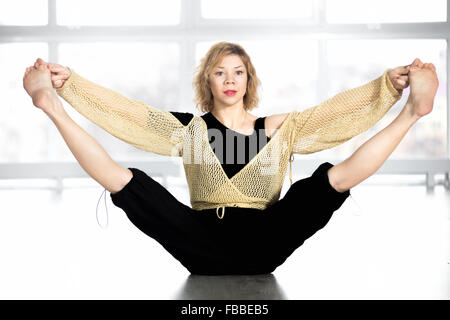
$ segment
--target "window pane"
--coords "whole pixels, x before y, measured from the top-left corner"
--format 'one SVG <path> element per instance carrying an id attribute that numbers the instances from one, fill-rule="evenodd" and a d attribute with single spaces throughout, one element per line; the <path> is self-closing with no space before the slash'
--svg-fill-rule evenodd
<path id="1" fill-rule="evenodd" d="M 33 105 L 31 99 L 23 87 L 23 76 L 26 68 L 33 65 L 37 58 L 47 59 L 48 55 L 48 49 L 47 44 L 41 43 L 16 43 L 14 44 L 6 43 L 0 45 L 0 87 L 2 91 L 0 98 L 0 145 L 1 150 L 0 155 L 0 162 L 27 162 L 42 161 L 46 159 L 47 155 L 47 148 L 48 128 L 49 120 L 47 116 Z"/>
<path id="2" fill-rule="evenodd" d="M 93 26 L 108 25 L 175 25 L 180 23 L 180 0 L 167 0 L 163 1 L 153 0 L 130 0 L 124 1 L 98 0 L 94 1 L 90 0 L 57 0 L 57 23 L 61 25 L 89 25 Z"/>
<path id="3" fill-rule="evenodd" d="M 388 0 L 348 0 L 332 1 L 326 0 L 326 18 L 328 23 L 400 23 L 423 22 L 446 22 L 447 18 L 447 0 L 434 0 L 425 2 L 422 0 L 398 0 L 394 1 Z"/>
<path id="4" fill-rule="evenodd" d="M 394 40 L 328 40 L 327 51 L 328 69 L 326 83 L 328 87 L 328 95 L 322 99 L 329 98 L 342 91 L 362 85 L 380 76 L 386 69 L 409 64 L 417 57 L 424 62 L 432 62 L 436 67 L 440 85 L 435 100 L 433 111 L 413 126 L 390 157 L 389 159 L 446 157 L 447 106 L 446 91 L 447 78 L 446 69 L 446 61 L 447 49 L 445 40 L 408 40 L 396 39 Z M 409 87 L 403 90 L 402 97 L 377 124 L 366 132 L 359 135 L 342 145 L 335 148 L 317 153 L 315 157 L 327 158 L 334 156 L 341 158 L 349 155 L 372 136 L 391 123 L 406 103 L 410 91 Z"/>
<path id="5" fill-rule="evenodd" d="M 296 109 L 302 109 L 312 105 L 316 99 L 316 84 L 318 72 L 318 43 L 314 40 L 275 40 L 273 41 L 240 41 L 238 42 L 245 50 L 250 57 L 255 68 L 258 77 L 262 83 L 259 89 L 260 105 L 250 113 L 255 115 L 262 116 L 280 113 L 289 112 Z M 196 64 L 198 65 L 201 59 L 215 42 L 202 42 L 197 45 L 196 56 Z"/>
<path id="6" fill-rule="evenodd" d="M 46 25 L 48 20 L 48 13 L 47 0 L 4 0 L 0 2 L 0 25 L 19 25 L 23 26 L 40 25 Z"/>
<path id="7" fill-rule="evenodd" d="M 313 1 L 281 0 L 276 1 L 268 0 L 248 0 L 244 1 L 238 0 L 229 0 L 225 2 L 221 0 L 202 0 L 201 6 L 202 10 L 202 17 L 210 19 L 274 19 L 297 18 L 311 18 L 313 15 Z"/>
<path id="8" fill-rule="evenodd" d="M 178 44 L 170 43 L 66 43 L 59 46 L 60 64 L 70 67 L 81 76 L 104 87 L 109 88 L 129 98 L 141 101 L 151 106 L 162 110 L 173 111 L 178 111 L 180 103 L 180 54 Z M 116 161 L 147 159 L 161 156 L 138 149 L 114 137 L 82 116 L 64 101 L 65 108 L 74 120 L 96 138 L 100 143 Z M 50 160 L 66 160 L 73 161 L 74 157 L 58 136 L 59 135 L 53 125 L 52 129 L 57 147 L 57 151 Z"/>

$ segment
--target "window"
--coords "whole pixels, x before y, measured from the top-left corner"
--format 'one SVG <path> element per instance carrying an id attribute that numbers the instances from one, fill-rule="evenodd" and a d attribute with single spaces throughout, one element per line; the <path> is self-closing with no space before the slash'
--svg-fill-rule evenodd
<path id="1" fill-rule="evenodd" d="M 342 0 L 338 1 L 330 0 L 326 0 L 326 19 L 328 23 L 346 24 L 357 23 L 408 23 L 431 22 L 446 22 L 447 0 L 434 0 L 425 2 L 421 0 L 398 0 L 394 1 L 388 0 L 379 0 L 375 1 L 367 0 Z"/>
<path id="2" fill-rule="evenodd" d="M 0 65 L 1 103 L 0 118 L 0 142 L 4 146 L 0 155 L 0 163 L 32 162 L 75 161 L 54 125 L 42 113 L 34 107 L 22 87 L 23 71 L 39 57 L 71 67 L 81 75 L 94 82 L 117 91 L 128 97 L 168 111 L 188 112 L 201 115 L 195 108 L 192 84 L 195 68 L 213 43 L 228 41 L 242 45 L 251 58 L 261 82 L 259 107 L 253 110 L 254 115 L 260 116 L 306 109 L 320 103 L 342 91 L 362 85 L 380 76 L 386 69 L 408 64 L 417 57 L 435 64 L 440 82 L 433 112 L 415 125 L 392 154 L 391 158 L 409 159 L 422 158 L 430 159 L 448 157 L 448 134 L 447 68 L 448 54 L 447 42 L 450 35 L 447 19 L 447 2 L 442 0 L 429 1 L 426 6 L 416 1 L 326 1 L 255 1 L 182 0 L 158 1 L 13 0 L 0 2 Z M 63 101 L 66 109 L 81 126 L 94 135 L 115 160 L 122 161 L 160 157 L 131 146 L 114 137 L 90 122 Z M 300 158 L 342 159 L 346 157 L 369 138 L 390 123 L 404 105 L 410 92 L 406 89 L 401 100 L 374 127 L 340 146 Z M 421 32 L 420 37 L 409 29 L 398 28 L 390 23 L 409 23 L 415 31 L 419 25 Z M 369 28 L 363 24 L 387 24 L 378 29 Z M 348 24 L 344 29 L 331 24 Z"/>
<path id="3" fill-rule="evenodd" d="M 31 99 L 24 90 L 22 81 L 24 72 L 27 67 L 33 64 L 37 57 L 48 59 L 48 45 L 45 43 L 8 43 L 0 44 L 0 85 L 1 91 L 0 104 L 2 107 L 0 113 L 0 146 L 2 146 L 2 152 L 0 152 L 0 162 L 26 162 L 43 161 L 47 159 L 50 149 L 48 146 L 48 131 L 50 126 L 49 119 L 40 110 L 33 106 Z"/>
<path id="4" fill-rule="evenodd" d="M 57 0 L 57 23 L 61 25 L 83 25 L 96 26 L 141 25 L 175 25 L 180 23 L 180 0 L 167 0 L 163 1 L 153 0 L 129 0 L 125 1 L 97 0 Z"/>
<path id="5" fill-rule="evenodd" d="M 445 40 L 425 39 L 399 39 L 391 40 L 379 39 L 375 40 L 327 40 L 327 56 L 328 96 L 330 97 L 346 89 L 354 88 L 378 77 L 381 70 L 409 64 L 417 57 L 426 62 L 432 62 L 436 67 L 440 83 L 440 89 L 437 93 L 433 112 L 423 118 L 413 126 L 393 153 L 389 159 L 402 158 L 442 158 L 446 156 L 447 114 L 447 103 L 445 83 L 447 78 L 446 71 L 447 44 Z M 341 149 L 343 157 L 363 143 L 372 135 L 384 128 L 393 120 L 406 103 L 409 93 L 409 88 L 405 88 L 401 98 L 386 115 L 372 128 L 366 133 L 356 137 L 350 142 L 336 148 L 338 153 Z"/>
<path id="6" fill-rule="evenodd" d="M 63 65 L 69 65 L 79 74 L 96 83 L 120 93 L 129 98 L 143 102 L 151 106 L 162 110 L 173 111 L 179 110 L 180 97 L 179 86 L 180 81 L 179 66 L 180 56 L 178 44 L 174 43 L 147 42 L 143 43 L 133 42 L 108 42 L 104 43 L 61 43 L 58 55 Z M 69 106 L 67 109 L 80 125 L 94 135 L 99 142 L 116 161 L 131 159 L 148 159 L 152 154 L 139 149 L 113 137 L 108 133 L 79 114 Z M 58 157 L 51 160 L 69 160 L 74 157 L 62 141 L 58 145 Z"/>
<path id="7" fill-rule="evenodd" d="M 48 0 L 15 0 L 13 1 L 0 1 L 0 25 L 21 26 L 31 26 L 46 25 L 48 18 Z"/>
<path id="8" fill-rule="evenodd" d="M 202 0 L 202 17 L 209 19 L 306 19 L 312 18 L 314 6 L 314 2 L 310 0 L 306 1 L 286 0 L 270 1 L 272 0 L 248 0 L 244 1 L 236 0 L 229 0 L 225 2 L 220 0 Z"/>

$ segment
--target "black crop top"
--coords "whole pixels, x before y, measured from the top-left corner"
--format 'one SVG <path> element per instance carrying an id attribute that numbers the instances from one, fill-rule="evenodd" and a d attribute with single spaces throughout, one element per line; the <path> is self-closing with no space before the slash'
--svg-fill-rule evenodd
<path id="1" fill-rule="evenodd" d="M 208 112 L 201 116 L 207 125 L 208 131 L 209 142 L 229 179 L 230 179 L 244 167 L 267 143 L 271 139 L 266 136 L 264 122 L 266 117 L 261 117 L 256 120 L 253 133 L 250 135 L 245 135 L 228 128 L 215 118 L 212 113 Z M 193 117 L 192 113 L 173 112 L 169 112 L 174 115 L 183 125 L 187 125 Z"/>

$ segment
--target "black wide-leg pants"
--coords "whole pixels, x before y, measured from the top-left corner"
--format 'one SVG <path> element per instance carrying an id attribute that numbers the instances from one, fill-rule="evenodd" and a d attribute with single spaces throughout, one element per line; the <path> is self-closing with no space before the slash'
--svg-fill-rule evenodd
<path id="1" fill-rule="evenodd" d="M 226 207 L 223 219 L 219 219 L 215 209 L 195 210 L 177 200 L 168 190 L 141 170 L 130 168 L 134 176 L 123 189 L 111 195 L 112 202 L 123 210 L 133 224 L 143 232 L 158 242 L 192 274 L 215 275 L 236 274 L 260 274 L 271 273 L 289 257 L 303 242 L 325 226 L 333 214 L 343 203 L 350 194 L 350 191 L 339 193 L 329 183 L 327 172 L 333 165 L 326 162 L 320 165 L 311 176 L 293 183 L 283 198 L 263 210 L 248 208 Z"/>

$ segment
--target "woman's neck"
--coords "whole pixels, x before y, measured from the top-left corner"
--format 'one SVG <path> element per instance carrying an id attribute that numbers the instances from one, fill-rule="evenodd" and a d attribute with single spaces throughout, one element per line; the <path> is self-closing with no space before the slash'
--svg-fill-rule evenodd
<path id="1" fill-rule="evenodd" d="M 237 129 L 241 129 L 245 127 L 246 121 L 248 117 L 248 113 L 243 107 L 239 106 L 230 106 L 232 107 L 219 108 L 215 107 L 210 111 L 214 116 L 217 119 L 227 127 L 234 130 Z"/>

